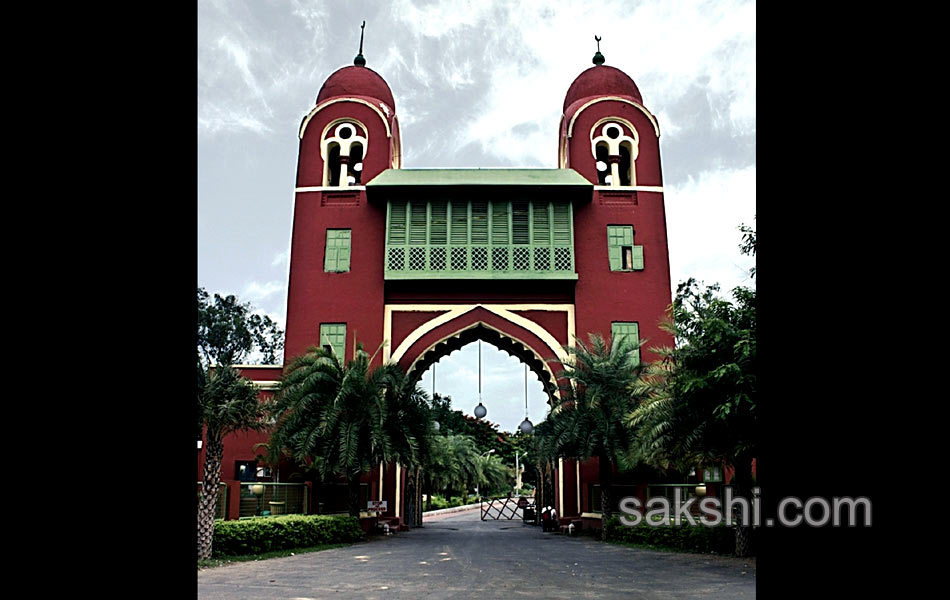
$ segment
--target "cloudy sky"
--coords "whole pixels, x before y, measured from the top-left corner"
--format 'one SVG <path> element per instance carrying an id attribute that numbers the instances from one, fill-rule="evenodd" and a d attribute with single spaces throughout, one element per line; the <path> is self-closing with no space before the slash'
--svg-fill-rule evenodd
<path id="1" fill-rule="evenodd" d="M 321 0 L 198 0 L 198 55 L 198 284 L 213 293 L 234 294 L 284 324 L 299 122 L 309 111 L 324 80 L 336 69 L 351 64 L 359 45 L 360 23 L 367 21 L 363 56 L 391 87 L 401 125 L 404 167 L 557 167 L 557 137 L 563 99 L 570 83 L 591 64 L 597 34 L 607 62 L 635 79 L 647 108 L 658 117 L 673 286 L 690 276 L 728 288 L 754 284 L 747 274 L 754 261 L 739 254 L 739 223 L 754 224 L 756 167 L 756 9 L 754 1 L 611 1 Z M 524 371 L 519 361 L 483 343 L 482 387 L 489 419 L 512 431 L 524 416 Z M 477 349 L 475 343 L 443 359 L 437 367 L 436 392 L 452 395 L 455 407 L 470 413 L 477 402 Z M 536 424 L 547 410 L 539 383 L 529 378 L 529 413 Z M 421 382 L 431 392 L 431 372 Z"/>

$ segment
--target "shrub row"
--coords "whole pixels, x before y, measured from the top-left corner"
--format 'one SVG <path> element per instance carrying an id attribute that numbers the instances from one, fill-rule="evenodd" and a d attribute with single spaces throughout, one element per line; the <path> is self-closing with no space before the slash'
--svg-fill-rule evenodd
<path id="1" fill-rule="evenodd" d="M 651 526 L 642 521 L 639 525 L 631 527 L 623 525 L 615 515 L 607 522 L 607 540 L 618 541 L 662 547 L 679 551 L 731 555 L 735 553 L 735 529 L 722 525 L 713 527 L 684 525 L 680 526 Z"/>
<path id="2" fill-rule="evenodd" d="M 344 515 L 287 515 L 277 517 L 259 518 L 243 520 L 219 521 L 215 522 L 213 541 L 213 556 L 218 557 L 260 553 L 278 550 L 309 547 L 316 545 L 342 543 L 358 541 L 363 535 L 357 518 Z"/>
<path id="3" fill-rule="evenodd" d="M 432 498 L 432 510 L 436 510 L 466 505 L 476 502 L 472 499 L 460 496 L 454 496 L 447 500 L 442 495 L 434 494 Z"/>

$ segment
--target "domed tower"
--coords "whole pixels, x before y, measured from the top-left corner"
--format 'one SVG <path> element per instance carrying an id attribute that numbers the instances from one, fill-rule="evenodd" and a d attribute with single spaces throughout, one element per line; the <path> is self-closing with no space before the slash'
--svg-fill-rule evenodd
<path id="1" fill-rule="evenodd" d="M 319 90 L 314 107 L 306 114 L 300 125 L 286 327 L 285 360 L 290 361 L 312 345 L 331 346 L 341 357 L 352 358 L 355 339 L 371 352 L 381 343 L 383 306 L 382 263 L 386 216 L 385 209 L 366 202 L 366 183 L 385 170 L 400 168 L 400 140 L 395 101 L 391 89 L 381 76 L 367 66 L 361 49 L 352 65 L 341 68 L 330 75 Z"/>
<path id="2" fill-rule="evenodd" d="M 369 68 L 356 64 L 339 69 L 328 78 L 318 93 L 315 106 L 303 120 L 299 131 L 300 149 L 298 166 L 297 187 L 345 187 L 360 186 L 386 168 L 400 168 L 400 137 L 392 92 L 382 77 Z"/>
<path id="3" fill-rule="evenodd" d="M 592 202 L 575 206 L 574 218 L 576 258 L 578 277 L 575 296 L 578 332 L 598 332 L 608 336 L 631 335 L 647 342 L 641 353 L 641 360 L 652 362 L 656 357 L 647 349 L 651 346 L 672 345 L 672 338 L 657 327 L 671 301 L 671 292 L 665 214 L 659 152 L 659 128 L 656 119 L 644 105 L 640 91 L 632 78 L 618 68 L 606 65 L 598 47 L 591 67 L 581 73 L 569 87 L 564 100 L 560 131 L 559 167 L 576 171 L 594 185 Z"/>

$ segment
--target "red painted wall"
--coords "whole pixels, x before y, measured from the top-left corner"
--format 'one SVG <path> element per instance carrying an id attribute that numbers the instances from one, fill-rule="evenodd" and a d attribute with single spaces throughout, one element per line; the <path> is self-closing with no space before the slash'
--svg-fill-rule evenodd
<path id="1" fill-rule="evenodd" d="M 576 313 L 576 326 L 579 337 L 585 340 L 588 332 L 596 332 L 609 337 L 613 321 L 638 322 L 641 340 L 648 339 L 648 346 L 673 346 L 673 337 L 658 328 L 672 300 L 664 201 L 662 192 L 595 190 L 591 203 L 576 207 L 574 215 L 575 239 L 575 262 L 579 277 L 575 291 Z M 639 135 L 639 154 L 635 162 L 637 186 L 662 186 L 658 139 L 652 124 L 642 111 L 626 103 L 615 101 L 605 101 L 591 105 L 577 116 L 568 145 L 568 165 L 593 182 L 597 183 L 595 160 L 591 152 L 590 132 L 596 122 L 605 117 L 618 116 L 632 122 Z M 610 271 L 607 244 L 607 225 L 632 225 L 634 230 L 634 244 L 643 246 L 644 270 L 627 272 Z M 641 359 L 646 361 L 656 360 L 646 348 L 641 349 Z M 568 116 L 576 110 L 575 106 L 568 109 Z"/>
<path id="2" fill-rule="evenodd" d="M 285 364 L 318 342 L 320 323 L 347 323 L 346 358 L 353 357 L 354 335 L 371 355 L 382 344 L 384 303 L 575 303 L 576 335 L 586 340 L 588 331 L 609 335 L 612 321 L 639 322 L 640 339 L 649 339 L 649 345 L 672 345 L 673 339 L 657 327 L 672 300 L 663 194 L 658 191 L 593 191 L 590 201 L 574 205 L 574 241 L 577 282 L 462 281 L 458 282 L 384 281 L 385 205 L 369 204 L 363 189 L 333 190 L 295 191 L 295 198 L 286 325 Z M 387 137 L 385 123 L 375 111 L 358 102 L 345 101 L 328 104 L 312 116 L 300 142 L 296 182 L 297 188 L 323 186 L 323 161 L 320 155 L 321 136 L 327 124 L 339 118 L 356 118 L 369 129 L 362 181 L 366 183 L 392 164 L 393 147 L 399 135 L 395 114 L 387 117 L 393 137 Z M 596 183 L 595 159 L 591 153 L 589 132 L 596 120 L 617 115 L 633 123 L 640 137 L 635 179 L 638 186 L 662 186 L 659 145 L 652 123 L 642 111 L 623 102 L 607 101 L 593 104 L 577 115 L 568 145 L 568 166 Z M 477 310 L 417 340 L 400 364 L 405 368 L 441 337 L 479 319 L 522 340 L 546 359 L 551 353 L 537 336 L 484 310 Z M 632 225 L 635 232 L 634 243 L 644 247 L 644 270 L 634 272 L 610 272 L 607 254 L 607 225 Z M 327 228 L 351 228 L 351 270 L 345 274 L 323 272 Z M 575 514 L 587 507 L 588 483 L 597 479 L 596 460 L 582 463 L 581 507 L 576 506 L 574 464 L 565 471 L 565 510 Z M 223 476 L 233 478 L 234 460 L 244 460 L 254 443 L 267 440 L 266 434 L 238 434 L 226 440 Z M 567 324 L 562 314 L 527 310 L 520 314 L 542 325 L 561 343 L 567 343 Z M 394 316 L 391 349 L 434 313 L 398 313 Z M 384 497 L 395 511 L 395 475 L 391 465 L 385 472 Z M 566 134 L 566 124 L 587 98 L 566 108 L 562 139 Z M 375 471 L 362 478 L 371 484 L 371 496 L 377 497 L 378 475 Z M 278 379 L 279 371 L 255 373 L 261 378 Z M 644 360 L 654 359 L 645 349 L 640 354 Z M 199 456 L 199 480 L 203 464 Z M 381 364 L 381 352 L 374 363 Z"/>
<path id="3" fill-rule="evenodd" d="M 365 190 L 339 188 L 339 191 L 296 191 L 286 326 L 285 363 L 318 343 L 320 323 L 347 323 L 345 358 L 352 358 L 354 350 L 354 336 L 371 355 L 382 342 L 383 302 L 383 263 L 385 232 L 385 207 L 366 203 Z M 363 123 L 368 129 L 368 140 L 363 163 L 362 183 L 367 182 L 391 165 L 393 140 L 387 136 L 385 124 L 376 112 L 362 104 L 354 102 L 338 102 L 318 111 L 309 122 L 300 144 L 297 173 L 297 187 L 322 186 L 323 160 L 320 154 L 321 135 L 327 124 L 338 118 L 353 118 Z M 323 271 L 327 228 L 351 229 L 351 271 L 344 273 L 327 273 Z"/>

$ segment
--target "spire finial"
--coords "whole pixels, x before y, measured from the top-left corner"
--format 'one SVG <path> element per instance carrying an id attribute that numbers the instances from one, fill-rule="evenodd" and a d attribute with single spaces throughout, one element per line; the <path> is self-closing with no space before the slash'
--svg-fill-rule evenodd
<path id="1" fill-rule="evenodd" d="M 354 65 L 361 66 L 365 66 L 366 61 L 362 54 L 363 44 L 363 37 L 365 26 L 365 19 L 361 26 L 361 35 L 360 42 L 359 51 L 358 55 L 354 58 Z"/>
<path id="2" fill-rule="evenodd" d="M 596 65 L 602 65 L 605 61 L 605 57 L 600 53 L 599 43 L 602 38 L 596 35 L 594 37 L 597 43 L 597 50 L 593 58 L 592 62 Z"/>

